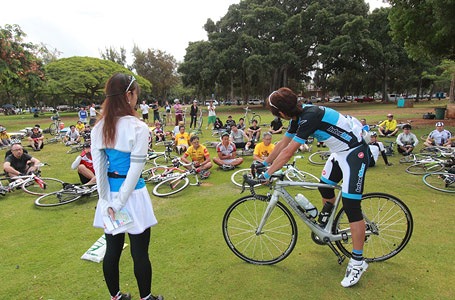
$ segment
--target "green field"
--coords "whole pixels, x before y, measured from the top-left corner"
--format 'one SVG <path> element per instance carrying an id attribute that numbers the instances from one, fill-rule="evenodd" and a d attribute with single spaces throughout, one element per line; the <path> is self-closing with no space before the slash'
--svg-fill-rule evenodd
<path id="1" fill-rule="evenodd" d="M 455 291 L 451 276 L 454 272 L 452 257 L 455 247 L 455 237 L 449 237 L 455 227 L 454 196 L 431 190 L 424 185 L 421 177 L 404 173 L 405 166 L 399 164 L 399 154 L 389 158 L 394 165 L 386 168 L 380 157 L 376 167 L 368 170 L 365 192 L 383 192 L 392 194 L 402 199 L 412 211 L 414 219 L 414 232 L 410 242 L 400 254 L 386 262 L 372 263 L 357 286 L 347 289 L 340 286 L 347 262 L 340 266 L 329 248 L 314 244 L 310 238 L 310 232 L 303 223 L 299 222 L 299 238 L 294 252 L 285 260 L 273 266 L 257 266 L 240 261 L 227 247 L 222 236 L 221 225 L 224 212 L 233 201 L 241 196 L 230 180 L 231 171 L 222 171 L 214 166 L 211 177 L 198 187 L 190 187 L 182 193 L 168 198 L 151 197 L 159 224 L 153 228 L 150 255 L 153 266 L 153 293 L 163 295 L 168 299 L 332 299 L 453 299 Z M 87 198 L 65 206 L 53 208 L 36 208 L 33 203 L 34 197 L 17 190 L 0 199 L 1 222 L 0 229 L 0 295 L 8 299 L 38 299 L 42 300 L 79 299 L 109 299 L 100 264 L 79 259 L 81 255 L 101 236 L 102 230 L 91 227 L 97 199 Z M 410 108 L 398 108 L 391 104 L 340 104 L 336 107 L 341 111 L 359 118 L 366 117 L 369 125 L 385 118 L 386 113 L 393 112 L 397 120 L 415 120 L 413 132 L 419 136 L 434 129 L 434 121 L 421 123 L 422 114 L 434 110 L 435 103 L 422 103 Z M 31 153 L 51 166 L 42 167 L 43 176 L 56 177 L 68 182 L 78 182 L 77 173 L 69 168 L 77 154 L 65 154 L 67 148 L 61 144 L 46 145 L 42 152 Z M 51 124 L 50 115 L 35 118 L 31 115 L 0 116 L 0 123 L 11 132 L 39 123 L 44 128 Z M 133 271 L 132 260 L 127 246 L 121 261 L 121 290 L 132 292 L 134 299 L 139 299 Z M 236 121 L 244 112 L 239 106 L 218 108 L 218 114 L 223 121 L 231 114 Z M 318 176 L 323 167 L 311 165 L 306 158 L 298 166 Z M 263 107 L 252 107 L 256 112 L 261 114 L 263 122 L 269 123 L 273 117 Z M 65 126 L 76 122 L 76 113 L 62 114 Z M 307 197 L 320 208 L 320 196 L 314 191 Z M 202 141 L 213 140 L 208 130 L 204 130 Z M 249 167 L 252 157 L 247 157 L 242 167 Z M 453 125 L 445 127 L 453 132 Z M 152 184 L 147 187 L 151 194 Z M 211 156 L 216 152 L 210 148 Z M 262 186 L 261 191 L 268 191 Z"/>

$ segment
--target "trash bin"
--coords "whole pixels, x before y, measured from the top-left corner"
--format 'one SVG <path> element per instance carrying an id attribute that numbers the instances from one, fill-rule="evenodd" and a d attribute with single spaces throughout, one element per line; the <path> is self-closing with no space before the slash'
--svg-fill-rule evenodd
<path id="1" fill-rule="evenodd" d="M 435 119 L 443 119 L 445 118 L 445 114 L 446 108 L 445 108 L 437 107 L 439 108 L 435 108 Z"/>
<path id="2" fill-rule="evenodd" d="M 405 107 L 405 99 L 403 98 L 399 98 L 397 102 L 397 106 L 398 108 L 402 108 Z"/>

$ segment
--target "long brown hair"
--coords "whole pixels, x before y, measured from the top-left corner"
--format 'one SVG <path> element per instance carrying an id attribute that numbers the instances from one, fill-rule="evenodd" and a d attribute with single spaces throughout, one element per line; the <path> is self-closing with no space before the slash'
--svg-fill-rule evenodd
<path id="1" fill-rule="evenodd" d="M 128 102 L 127 93 L 129 91 L 133 91 L 138 89 L 138 95 L 140 91 L 137 82 L 132 75 L 117 73 L 112 76 L 107 82 L 105 86 L 105 90 L 106 98 L 102 106 L 102 111 L 104 122 L 102 131 L 103 133 L 103 141 L 106 146 L 114 146 L 116 139 L 116 124 L 119 118 L 125 116 L 134 116 L 137 114 Z M 132 79 L 134 82 L 131 83 Z"/>
<path id="2" fill-rule="evenodd" d="M 281 117 L 279 111 L 292 118 L 299 115 L 302 111 L 302 107 L 298 103 L 297 99 L 297 95 L 290 89 L 285 87 L 282 87 L 275 91 L 270 94 L 267 100 L 267 105 L 274 116 Z"/>

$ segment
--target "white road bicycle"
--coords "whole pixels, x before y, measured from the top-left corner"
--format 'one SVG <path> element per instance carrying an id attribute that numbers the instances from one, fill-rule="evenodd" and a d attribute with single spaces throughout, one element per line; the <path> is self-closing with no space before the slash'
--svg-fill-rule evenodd
<path id="1" fill-rule="evenodd" d="M 35 200 L 35 205 L 39 207 L 51 207 L 63 205 L 73 202 L 83 197 L 94 197 L 98 195 L 97 190 L 97 184 L 89 185 L 79 185 L 64 183 L 61 190 L 42 195 Z"/>
<path id="2" fill-rule="evenodd" d="M 314 242 L 321 245 L 327 245 L 337 257 L 340 265 L 346 257 L 351 257 L 352 241 L 349 223 L 341 203 L 341 187 L 337 185 L 331 185 L 319 183 L 284 181 L 284 174 L 271 176 L 270 191 L 267 195 L 257 195 L 254 190 L 254 186 L 260 182 L 245 176 L 245 183 L 249 185 L 251 194 L 234 201 L 225 212 L 222 222 L 222 230 L 224 238 L 229 248 L 236 256 L 249 263 L 263 265 L 268 265 L 278 263 L 288 257 L 296 245 L 298 234 L 298 228 L 292 210 L 312 232 L 311 236 Z M 399 198 L 383 193 L 369 193 L 362 196 L 362 208 L 366 226 L 364 252 L 364 256 L 367 262 L 384 261 L 396 255 L 403 250 L 409 241 L 413 231 L 413 220 L 410 210 Z M 325 226 L 317 223 L 310 214 L 300 207 L 293 196 L 285 188 L 294 186 L 311 187 L 315 188 L 322 187 L 338 190 L 333 210 Z"/>

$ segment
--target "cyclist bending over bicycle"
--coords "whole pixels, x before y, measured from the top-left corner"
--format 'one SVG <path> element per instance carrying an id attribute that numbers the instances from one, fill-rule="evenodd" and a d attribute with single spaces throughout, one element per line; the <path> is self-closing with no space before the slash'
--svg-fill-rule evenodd
<path id="1" fill-rule="evenodd" d="M 296 151 L 311 135 L 323 142 L 329 147 L 331 154 L 322 172 L 321 183 L 336 184 L 342 180 L 342 203 L 349 221 L 352 235 L 353 249 L 345 276 L 341 283 L 342 287 L 348 287 L 357 283 L 368 266 L 363 257 L 363 249 L 365 237 L 365 224 L 360 203 L 364 186 L 365 175 L 368 165 L 369 149 L 362 137 L 362 125 L 356 118 L 345 116 L 330 108 L 320 106 L 306 105 L 302 106 L 298 103 L 296 94 L 288 88 L 281 88 L 269 94 L 267 106 L 273 115 L 291 121 L 288 130 L 259 168 L 266 171 L 258 177 L 266 181 L 270 178 L 270 175 L 279 170 L 286 164 Z M 335 198 L 334 189 L 320 188 L 320 193 L 323 199 L 324 206 L 318 220 L 322 223 L 331 212 Z"/>
<path id="2" fill-rule="evenodd" d="M 40 161 L 36 158 L 31 156 L 27 153 L 24 153 L 24 149 L 20 143 L 16 143 L 11 146 L 10 154 L 9 151 L 7 151 L 3 167 L 6 174 L 10 177 L 18 176 L 28 174 L 35 172 L 40 168 L 38 168 Z"/>

